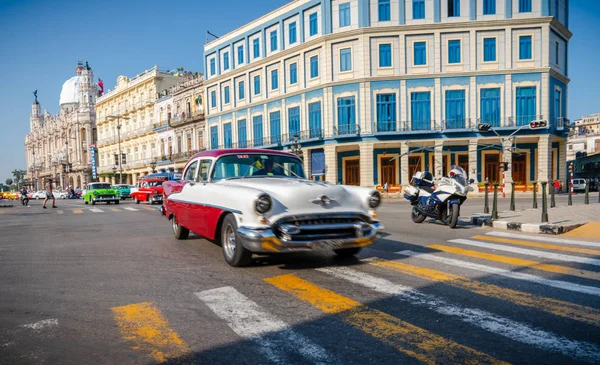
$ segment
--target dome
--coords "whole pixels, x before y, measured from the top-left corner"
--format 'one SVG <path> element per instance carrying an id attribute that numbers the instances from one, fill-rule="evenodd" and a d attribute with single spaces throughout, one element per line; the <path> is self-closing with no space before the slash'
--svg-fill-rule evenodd
<path id="1" fill-rule="evenodd" d="M 63 85 L 60 95 L 60 105 L 72 103 L 79 103 L 79 84 L 82 76 L 74 76 L 66 81 Z"/>

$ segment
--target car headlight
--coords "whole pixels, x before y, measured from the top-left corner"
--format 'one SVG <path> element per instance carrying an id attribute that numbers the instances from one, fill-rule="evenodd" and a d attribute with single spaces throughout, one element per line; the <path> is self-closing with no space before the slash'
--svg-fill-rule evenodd
<path id="1" fill-rule="evenodd" d="M 266 194 L 263 194 L 258 197 L 255 202 L 255 209 L 257 213 L 262 214 L 266 213 L 267 212 L 271 209 L 272 205 L 272 200 L 270 196 Z"/>
<path id="2" fill-rule="evenodd" d="M 368 202 L 370 208 L 377 208 L 381 203 L 381 195 L 378 191 L 374 191 L 369 197 Z"/>

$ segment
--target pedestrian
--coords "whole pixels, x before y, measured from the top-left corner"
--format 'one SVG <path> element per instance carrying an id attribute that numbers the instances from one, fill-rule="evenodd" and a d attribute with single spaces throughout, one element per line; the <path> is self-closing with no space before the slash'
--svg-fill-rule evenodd
<path id="1" fill-rule="evenodd" d="M 557 195 L 560 191 L 560 186 L 561 184 L 559 180 L 555 180 L 554 185 L 555 192 Z"/>
<path id="2" fill-rule="evenodd" d="M 50 199 L 52 200 L 52 208 L 57 208 L 55 205 L 55 198 L 53 194 L 52 185 L 52 180 L 49 180 L 48 187 L 47 185 L 46 197 L 43 203 L 43 209 L 47 209 L 46 206 L 47 201 Z"/>
<path id="3" fill-rule="evenodd" d="M 383 189 L 384 187 L 384 192 L 386 195 L 387 197 L 388 195 L 388 183 L 387 180 L 384 184 Z"/>
<path id="4" fill-rule="evenodd" d="M 486 177 L 485 180 L 485 184 L 489 184 L 489 177 Z"/>

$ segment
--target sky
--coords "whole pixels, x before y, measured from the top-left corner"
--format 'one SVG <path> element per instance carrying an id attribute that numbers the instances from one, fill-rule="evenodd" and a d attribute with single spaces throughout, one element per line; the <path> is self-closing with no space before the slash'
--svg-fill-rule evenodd
<path id="1" fill-rule="evenodd" d="M 0 89 L 0 182 L 4 182 L 14 168 L 26 169 L 24 139 L 29 130 L 29 117 L 34 90 L 38 89 L 38 100 L 52 115 L 59 111 L 59 96 L 63 83 L 73 75 L 78 60 L 88 61 L 96 77 L 103 79 L 105 91 L 113 88 L 119 75 L 133 76 L 156 65 L 163 69 L 171 69 L 183 66 L 186 70 L 203 72 L 203 47 L 206 41 L 206 31 L 221 36 L 285 4 L 288 0 L 226 0 L 214 1 L 182 0 L 174 2 L 149 0 L 113 0 L 91 1 L 55 0 L 0 0 L 0 81 L 3 85 Z M 568 117 L 573 120 L 590 113 L 600 112 L 600 71 L 598 66 L 600 52 L 600 0 L 570 0 L 570 29 L 573 34 L 569 44 L 569 76 Z"/>

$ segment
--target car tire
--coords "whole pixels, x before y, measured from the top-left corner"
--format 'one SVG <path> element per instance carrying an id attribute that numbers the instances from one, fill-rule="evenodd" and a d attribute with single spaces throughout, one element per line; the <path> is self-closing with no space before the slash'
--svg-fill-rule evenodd
<path id="1" fill-rule="evenodd" d="M 352 248 L 338 249 L 334 250 L 334 251 L 337 256 L 345 258 L 347 257 L 351 257 L 356 255 L 360 252 L 362 248 L 360 247 L 356 247 Z"/>
<path id="2" fill-rule="evenodd" d="M 39 200 L 40 199 L 39 196 L 35 196 L 37 197 L 34 199 Z"/>
<path id="3" fill-rule="evenodd" d="M 88 201 L 84 199 L 84 204 L 87 205 L 88 203 Z"/>
<path id="4" fill-rule="evenodd" d="M 92 205 L 95 205 L 96 203 L 93 199 L 91 202 Z"/>
<path id="5" fill-rule="evenodd" d="M 137 196 L 134 196 L 134 201 L 136 204 L 140 204 L 140 200 L 137 199 Z"/>
<path id="6" fill-rule="evenodd" d="M 177 218 L 174 215 L 172 219 L 172 227 L 174 235 L 175 238 L 179 240 L 183 240 L 188 238 L 190 231 L 186 228 L 178 224 Z"/>
<path id="7" fill-rule="evenodd" d="M 225 260 L 230 266 L 237 267 L 247 266 L 252 261 L 252 253 L 244 247 L 242 245 L 237 232 L 237 223 L 234 216 L 231 214 L 227 214 L 223 221 L 221 229 L 220 241 Z"/>
<path id="8" fill-rule="evenodd" d="M 116 202 L 115 200 L 115 204 L 118 204 L 116 205 L 120 204 L 120 202 L 118 199 Z"/>

